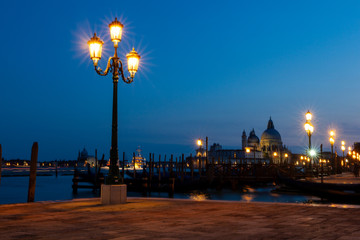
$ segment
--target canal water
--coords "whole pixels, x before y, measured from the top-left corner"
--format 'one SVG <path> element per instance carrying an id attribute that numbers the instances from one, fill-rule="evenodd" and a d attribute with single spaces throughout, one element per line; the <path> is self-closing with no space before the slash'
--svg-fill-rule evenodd
<path id="1" fill-rule="evenodd" d="M 316 197 L 292 194 L 280 194 L 271 192 L 276 186 L 268 186 L 270 187 L 254 188 L 248 187 L 238 191 L 225 190 L 219 191 L 214 190 L 200 191 L 196 191 L 189 193 L 177 193 L 172 196 L 174 198 L 189 199 L 202 200 L 206 199 L 219 200 L 225 200 L 249 202 L 272 202 L 295 203 L 300 203 L 318 201 Z M 74 195 L 72 192 L 72 175 L 67 175 L 55 177 L 54 174 L 50 176 L 37 176 L 36 180 L 35 201 L 64 200 L 68 200 L 78 198 L 88 198 L 99 197 L 99 193 L 94 193 L 89 189 L 79 189 L 78 194 Z M 14 176 L 10 177 L 2 177 L 0 185 L 0 204 L 19 203 L 25 203 L 27 200 L 27 195 L 29 180 L 28 176 Z M 151 193 L 150 197 L 170 198 L 169 197 L 168 193 L 162 192 L 164 193 Z M 128 197 L 142 197 L 141 193 L 132 192 L 128 192 Z"/>

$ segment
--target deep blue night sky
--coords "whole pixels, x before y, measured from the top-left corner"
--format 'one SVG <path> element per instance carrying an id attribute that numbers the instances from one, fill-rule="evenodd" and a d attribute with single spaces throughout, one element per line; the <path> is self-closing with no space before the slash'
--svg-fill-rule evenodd
<path id="1" fill-rule="evenodd" d="M 112 44 L 109 40 L 108 25 L 117 15 L 125 26 L 120 52 L 122 57 L 134 47 L 142 56 L 141 69 L 131 85 L 119 84 L 119 152 L 125 151 L 130 155 L 140 144 L 145 154 L 152 152 L 164 154 L 191 153 L 195 148 L 195 138 L 208 136 L 210 143 L 218 142 L 226 148 L 239 148 L 241 144 L 241 134 L 244 129 L 248 132 L 254 127 L 258 137 L 264 131 L 270 115 L 285 144 L 297 152 L 307 144 L 307 138 L 303 129 L 304 115 L 309 108 L 313 112 L 315 130 L 312 141 L 316 145 L 323 143 L 326 151 L 329 147 L 327 134 L 330 128 L 336 128 L 338 145 L 341 139 L 351 143 L 359 139 L 360 35 L 360 1 L 133 1 L 7 1 L 2 4 L 1 27 L 0 136 L 4 159 L 29 158 L 32 142 L 39 141 L 39 160 L 75 159 L 79 150 L 85 146 L 92 155 L 96 148 L 108 158 L 110 146 L 112 97 L 112 77 L 101 77 L 96 74 L 88 55 L 87 41 L 95 30 L 104 41 L 106 50 L 100 64 L 104 67 L 106 61 L 112 52 Z"/>

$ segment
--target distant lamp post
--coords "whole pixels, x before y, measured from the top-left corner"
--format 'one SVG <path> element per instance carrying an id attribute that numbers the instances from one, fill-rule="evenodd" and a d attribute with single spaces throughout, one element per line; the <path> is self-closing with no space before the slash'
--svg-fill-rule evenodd
<path id="1" fill-rule="evenodd" d="M 284 156 L 286 160 L 286 164 L 288 164 L 288 154 L 286 153 L 285 152 Z"/>
<path id="2" fill-rule="evenodd" d="M 311 149 L 310 148 L 309 153 L 310 158 L 308 158 L 310 162 L 310 166 L 313 162 L 314 164 L 314 157 L 316 157 L 317 153 L 315 149 Z"/>
<path id="3" fill-rule="evenodd" d="M 278 153 L 276 152 L 273 153 L 273 158 L 274 158 L 274 160 L 276 160 L 276 158 L 278 156 Z M 275 161 L 274 162 L 275 162 Z"/>
<path id="4" fill-rule="evenodd" d="M 336 175 L 337 171 L 337 168 L 336 159 L 334 159 L 333 152 L 333 148 L 335 141 L 335 131 L 331 130 L 329 133 L 330 136 L 329 141 L 331 145 L 331 157 L 333 162 L 335 173 Z"/>
<path id="5" fill-rule="evenodd" d="M 102 46 L 105 43 L 94 33 L 93 37 L 88 41 L 90 57 L 93 61 L 94 66 L 97 73 L 102 76 L 106 76 L 110 72 L 112 73 L 113 83 L 113 98 L 112 121 L 112 134 L 111 138 L 110 161 L 109 174 L 106 180 L 106 184 L 119 184 L 119 168 L 117 164 L 119 158 L 118 155 L 118 124 L 117 101 L 118 103 L 117 94 L 117 84 L 120 77 L 125 83 L 129 83 L 133 82 L 134 76 L 138 69 L 140 59 L 140 55 L 133 49 L 129 54 L 127 54 L 128 69 L 130 73 L 130 77 L 124 77 L 123 65 L 122 61 L 118 58 L 117 52 L 118 44 L 121 40 L 123 26 L 116 18 L 113 22 L 109 24 L 111 41 L 113 42 L 114 46 L 114 56 L 110 57 L 108 60 L 106 68 L 104 71 L 99 67 L 98 68 L 98 63 L 101 58 Z"/>
<path id="6" fill-rule="evenodd" d="M 345 152 L 346 148 L 345 145 L 345 141 L 341 141 L 341 149 L 343 153 L 343 166 L 347 167 L 346 166 L 345 159 Z"/>
<path id="7" fill-rule="evenodd" d="M 200 147 L 198 148 L 202 147 L 203 143 L 204 142 L 200 139 L 197 140 L 197 145 Z"/>
<path id="8" fill-rule="evenodd" d="M 312 115 L 309 110 L 305 115 L 306 119 L 306 121 L 304 125 L 304 128 L 308 136 L 309 143 L 308 146 L 308 153 L 310 156 L 311 144 L 311 137 L 313 133 L 314 129 L 313 125 L 311 124 L 312 116 Z M 311 166 L 311 161 L 310 163 L 310 168 Z"/>
<path id="9" fill-rule="evenodd" d="M 321 168 L 321 183 L 323 183 L 324 168 L 323 167 L 325 163 L 326 165 L 326 160 L 324 159 L 320 159 L 319 161 Z"/>

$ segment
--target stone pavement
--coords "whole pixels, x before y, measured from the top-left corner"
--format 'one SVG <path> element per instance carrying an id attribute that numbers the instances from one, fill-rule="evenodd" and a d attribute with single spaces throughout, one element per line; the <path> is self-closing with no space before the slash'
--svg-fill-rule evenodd
<path id="1" fill-rule="evenodd" d="M 334 175 L 324 176 L 324 183 L 330 183 L 347 184 L 360 184 L 360 177 L 355 177 L 353 173 L 351 172 L 343 172 L 345 173 Z M 321 178 L 320 177 L 318 178 L 314 178 L 313 181 L 320 182 L 321 182 Z"/>
<path id="2" fill-rule="evenodd" d="M 260 203 L 246 203 L 226 201 L 204 201 L 161 199 L 129 198 L 127 204 L 101 206 L 99 198 L 56 202 L 40 202 L 28 204 L 20 204 L 0 205 L 0 239 L 42 239 L 53 240 L 60 239 L 64 240 L 77 239 L 109 239 L 113 240 L 130 239 L 236 239 L 321 239 L 327 240 L 336 239 L 360 239 L 360 208 L 345 205 L 337 206 L 322 206 L 306 204 Z"/>

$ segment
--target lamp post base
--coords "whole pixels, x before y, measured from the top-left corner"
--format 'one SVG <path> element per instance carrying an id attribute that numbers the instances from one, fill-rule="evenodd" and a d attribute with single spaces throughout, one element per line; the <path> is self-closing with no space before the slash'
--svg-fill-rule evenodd
<path id="1" fill-rule="evenodd" d="M 105 205 L 116 204 L 122 204 L 126 203 L 127 199 L 127 188 L 126 184 L 116 185 L 107 185 L 103 184 L 102 186 L 101 184 L 101 204 Z"/>

